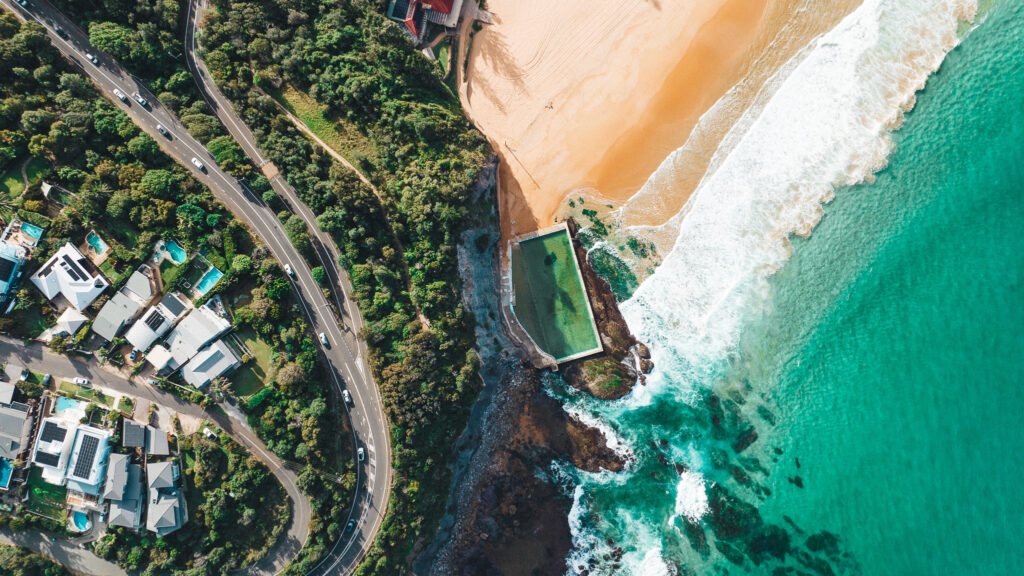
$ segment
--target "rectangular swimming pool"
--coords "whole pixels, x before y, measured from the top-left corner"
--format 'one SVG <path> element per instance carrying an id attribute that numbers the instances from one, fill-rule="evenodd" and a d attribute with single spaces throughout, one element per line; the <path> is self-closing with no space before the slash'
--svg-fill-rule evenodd
<path id="1" fill-rule="evenodd" d="M 195 290 L 199 298 L 200 297 L 206 294 L 221 278 L 224 274 L 219 269 L 212 267 L 201 278 L 196 285 Z"/>
<path id="2" fill-rule="evenodd" d="M 13 470 L 13 464 L 8 460 L 0 457 L 0 488 L 6 488 L 8 487 Z"/>
<path id="3" fill-rule="evenodd" d="M 40 238 L 44 230 L 42 228 L 26 222 L 22 222 L 21 227 L 22 233 L 36 240 Z"/>
<path id="4" fill-rule="evenodd" d="M 511 253 L 511 269 L 515 304 L 512 309 L 520 323 L 540 349 L 561 361 L 599 351 L 601 347 L 598 334 L 568 230 L 562 229 L 519 241 Z"/>

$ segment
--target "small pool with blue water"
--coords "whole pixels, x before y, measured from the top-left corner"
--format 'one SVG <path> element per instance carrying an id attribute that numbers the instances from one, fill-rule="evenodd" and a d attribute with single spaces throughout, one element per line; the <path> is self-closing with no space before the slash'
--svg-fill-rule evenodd
<path id="1" fill-rule="evenodd" d="M 212 267 L 205 273 L 196 285 L 195 289 L 199 297 L 204 295 L 222 278 L 223 274 L 219 269 Z"/>
<path id="2" fill-rule="evenodd" d="M 44 230 L 42 228 L 26 222 L 22 222 L 21 227 L 21 232 L 26 235 L 36 240 L 40 238 Z"/>
<path id="3" fill-rule="evenodd" d="M 85 406 L 84 402 L 61 396 L 57 398 L 56 407 L 56 412 L 59 413 L 68 410 L 84 410 Z"/>
<path id="4" fill-rule="evenodd" d="M 0 458 L 0 488 L 6 488 L 8 487 L 13 470 L 13 464 L 7 459 Z"/>
<path id="5" fill-rule="evenodd" d="M 71 520 L 71 524 L 73 528 L 80 532 L 84 532 L 90 528 L 91 524 L 87 514 L 83 512 L 77 511 L 72 514 Z"/>
<path id="6" fill-rule="evenodd" d="M 177 264 L 183 264 L 187 258 L 187 253 L 177 242 L 173 240 L 163 242 L 163 251 L 166 252 L 172 261 Z"/>
<path id="7" fill-rule="evenodd" d="M 95 254 L 99 256 L 105 253 L 109 248 L 106 242 L 93 231 L 90 231 L 85 238 L 87 242 Z"/>

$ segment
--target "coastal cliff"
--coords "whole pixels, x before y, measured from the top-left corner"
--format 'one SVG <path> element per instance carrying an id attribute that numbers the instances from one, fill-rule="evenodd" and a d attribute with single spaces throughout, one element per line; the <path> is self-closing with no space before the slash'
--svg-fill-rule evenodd
<path id="1" fill-rule="evenodd" d="M 598 398 L 609 400 L 620 398 L 630 392 L 636 382 L 644 383 L 645 377 L 654 367 L 648 348 L 633 336 L 620 311 L 614 295 L 608 283 L 596 273 L 588 259 L 586 251 L 577 239 L 578 226 L 570 217 L 567 222 L 583 277 L 585 286 L 603 346 L 603 352 L 595 356 L 562 364 L 562 378 L 569 384 Z"/>
<path id="2" fill-rule="evenodd" d="M 561 484 L 550 474 L 554 461 L 567 461 L 585 471 L 622 470 L 626 463 L 609 447 L 602 433 L 570 416 L 544 389 L 546 371 L 532 367 L 507 334 L 500 315 L 499 233 L 492 166 L 480 185 L 474 204 L 480 207 L 475 224 L 464 234 L 459 246 L 460 271 L 464 282 L 463 300 L 476 319 L 476 339 L 484 387 L 472 411 L 469 424 L 457 444 L 453 460 L 453 475 L 446 512 L 434 541 L 415 559 L 415 574 L 564 574 L 565 560 L 573 545 L 568 518 L 571 500 Z"/>

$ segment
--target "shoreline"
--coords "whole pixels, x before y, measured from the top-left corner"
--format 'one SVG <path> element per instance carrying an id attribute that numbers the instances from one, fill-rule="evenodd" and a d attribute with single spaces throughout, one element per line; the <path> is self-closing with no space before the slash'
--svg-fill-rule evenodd
<path id="1" fill-rule="evenodd" d="M 844 0 L 828 11 L 810 10 L 809 0 L 759 0 L 755 10 L 741 0 L 706 0 L 695 5 L 654 7 L 641 1 L 621 10 L 626 13 L 609 25 L 601 10 L 579 0 L 546 10 L 538 0 L 492 0 L 490 8 L 496 21 L 475 34 L 466 64 L 467 75 L 459 90 L 465 112 L 489 140 L 502 159 L 499 169 L 499 199 L 504 239 L 550 225 L 568 213 L 568 196 L 582 195 L 600 200 L 602 210 L 636 203 L 623 222 L 630 225 L 661 224 L 676 214 L 690 197 L 723 137 L 749 106 L 768 77 L 812 38 L 832 27 L 860 1 Z M 638 195 L 655 172 L 684 144 L 692 148 L 678 183 L 656 194 Z M 583 14 L 579 27 L 593 24 L 600 38 L 574 33 L 561 34 L 557 26 L 576 13 Z M 725 110 L 712 110 L 730 96 Z"/>

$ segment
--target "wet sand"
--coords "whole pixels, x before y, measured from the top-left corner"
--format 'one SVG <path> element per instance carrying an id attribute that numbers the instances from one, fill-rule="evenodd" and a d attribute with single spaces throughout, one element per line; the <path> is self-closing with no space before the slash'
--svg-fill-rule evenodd
<path id="1" fill-rule="evenodd" d="M 851 0 L 834 3 L 828 10 L 810 10 L 807 0 L 702 0 L 694 4 L 677 0 L 614 2 L 566 0 L 552 7 L 539 0 L 490 0 L 495 23 L 474 35 L 466 81 L 460 87 L 463 105 L 504 160 L 499 175 L 503 236 L 522 234 L 554 223 L 570 193 L 583 193 L 617 207 L 633 196 L 666 158 L 686 142 L 701 116 L 735 85 L 738 96 L 701 144 L 701 149 L 672 189 L 638 201 L 630 216 L 631 224 L 658 224 L 679 211 L 697 183 L 721 137 L 750 102 L 763 81 L 812 37 L 832 26 L 857 3 Z"/>

